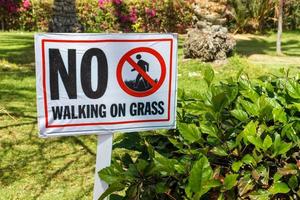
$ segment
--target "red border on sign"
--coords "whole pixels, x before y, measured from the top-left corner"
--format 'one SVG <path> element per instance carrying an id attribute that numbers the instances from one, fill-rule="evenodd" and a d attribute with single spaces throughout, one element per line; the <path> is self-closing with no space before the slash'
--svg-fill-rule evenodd
<path id="1" fill-rule="evenodd" d="M 132 96 L 139 97 L 145 97 L 150 95 L 157 91 L 161 86 L 163 83 L 165 79 L 166 73 L 166 66 L 162 56 L 155 50 L 147 47 L 139 47 L 137 48 L 131 49 L 131 50 L 124 54 L 122 58 L 120 60 L 117 67 L 117 80 L 122 89 L 128 94 Z M 129 57 L 133 55 L 133 54 L 140 53 L 140 52 L 144 52 L 148 53 L 152 55 L 159 61 L 161 69 L 161 75 L 158 82 L 156 83 L 152 80 L 153 81 L 155 85 L 151 85 L 154 86 L 150 89 L 146 91 L 141 92 L 135 91 L 128 87 L 124 82 L 122 75 L 122 70 L 124 66 L 125 63 L 129 61 L 130 58 L 133 62 L 135 62 Z M 131 64 L 131 62 L 128 63 Z M 135 63 L 133 63 L 133 64 L 137 64 Z"/>
<path id="2" fill-rule="evenodd" d="M 42 80 L 44 104 L 45 118 L 45 127 L 48 128 L 72 127 L 84 126 L 103 125 L 110 125 L 125 124 L 132 123 L 155 122 L 160 122 L 169 121 L 170 119 L 170 114 L 171 110 L 170 106 L 171 100 L 172 68 L 173 62 L 172 64 L 173 54 L 173 39 L 130 39 L 126 40 L 116 39 L 92 40 L 68 40 L 48 39 L 42 39 Z M 46 76 L 45 52 L 45 44 L 46 42 L 61 43 L 91 43 L 114 42 L 170 42 L 170 70 L 169 83 L 168 106 L 168 117 L 165 119 L 159 119 L 139 120 L 122 121 L 106 122 L 98 122 L 84 123 L 62 124 L 49 124 L 48 113 L 47 99 Z"/>

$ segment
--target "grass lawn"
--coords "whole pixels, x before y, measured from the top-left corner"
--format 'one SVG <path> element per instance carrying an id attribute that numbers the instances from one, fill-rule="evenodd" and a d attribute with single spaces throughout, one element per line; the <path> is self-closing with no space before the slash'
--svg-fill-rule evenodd
<path id="1" fill-rule="evenodd" d="M 33 33 L 0 33 L 0 200 L 19 199 L 39 199 L 43 200 L 62 199 L 92 199 L 96 143 L 96 136 L 72 137 L 49 139 L 41 139 L 37 137 L 35 87 Z M 300 35 L 298 31 L 284 34 L 283 51 L 287 55 L 279 58 L 275 56 L 275 34 L 263 37 L 250 35 L 238 36 L 237 54 L 222 65 L 218 64 L 212 64 L 216 74 L 216 81 L 223 80 L 228 77 L 233 76 L 242 68 L 252 77 L 269 73 L 276 74 L 281 67 L 291 68 L 293 74 L 298 71 L 299 62 L 297 60 L 300 53 Z M 191 97 L 196 97 L 205 89 L 200 71 L 206 64 L 196 60 L 183 60 L 183 40 L 180 36 L 179 51 L 179 89 L 185 89 Z M 283 62 L 277 62 L 273 60 L 278 59 Z"/>

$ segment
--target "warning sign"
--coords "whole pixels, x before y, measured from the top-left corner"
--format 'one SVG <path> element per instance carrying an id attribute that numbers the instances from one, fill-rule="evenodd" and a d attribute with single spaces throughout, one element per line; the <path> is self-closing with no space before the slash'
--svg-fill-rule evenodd
<path id="1" fill-rule="evenodd" d="M 44 34 L 36 34 L 35 39 L 38 113 L 39 131 L 42 136 L 53 136 L 83 134 L 98 134 L 117 131 L 124 132 L 175 128 L 176 105 L 177 37 L 171 34 Z"/>

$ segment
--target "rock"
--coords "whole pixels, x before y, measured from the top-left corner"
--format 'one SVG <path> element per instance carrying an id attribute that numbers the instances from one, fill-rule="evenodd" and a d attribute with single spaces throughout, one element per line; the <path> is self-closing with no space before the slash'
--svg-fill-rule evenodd
<path id="1" fill-rule="evenodd" d="M 195 15 L 193 19 L 194 23 L 194 27 L 188 31 L 188 35 L 186 40 L 184 44 L 184 58 L 198 58 L 205 62 L 211 62 L 217 60 L 223 60 L 232 54 L 234 48 L 236 43 L 233 37 L 228 33 L 228 29 L 220 24 L 225 21 L 219 16 L 215 14 L 210 14 L 203 12 L 201 13 L 202 10 L 198 4 L 194 6 L 195 11 Z"/>
<path id="2" fill-rule="evenodd" d="M 198 58 L 205 62 L 208 62 L 218 60 L 223 60 L 232 54 L 234 48 L 236 43 L 234 39 L 228 32 L 227 28 L 217 25 L 208 26 L 203 27 L 204 21 L 203 23 L 198 23 L 197 28 L 190 29 L 188 32 L 188 36 L 185 42 L 184 47 L 184 58 Z M 204 28 L 199 29 L 198 27 L 202 27 Z"/>

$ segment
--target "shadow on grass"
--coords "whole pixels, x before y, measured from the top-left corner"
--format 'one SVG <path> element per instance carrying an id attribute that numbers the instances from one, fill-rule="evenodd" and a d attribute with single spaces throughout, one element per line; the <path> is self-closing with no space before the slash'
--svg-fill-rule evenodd
<path id="1" fill-rule="evenodd" d="M 75 199 L 81 199 L 92 195 L 93 181 L 86 181 L 88 177 L 93 178 L 94 172 L 95 154 L 96 138 L 92 136 L 86 137 L 70 137 L 47 139 L 42 139 L 38 137 L 36 114 L 35 76 L 34 69 L 30 68 L 12 68 L 5 71 L 0 71 L 0 192 L 6 190 L 5 194 L 9 195 L 8 199 L 12 198 L 25 199 L 22 195 L 31 196 L 35 199 L 42 198 L 54 191 L 53 185 L 59 185 L 58 188 L 67 185 L 77 185 L 76 187 L 70 186 L 70 190 L 76 191 L 71 197 Z M 21 187 L 27 188 L 23 193 L 14 194 L 14 187 Z M 62 190 L 60 196 L 65 196 Z M 5 109 L 4 113 L 1 108 Z"/>
<path id="2" fill-rule="evenodd" d="M 26 73 L 22 70 L 16 69 L 10 69 L 9 71 L 5 72 L 0 71 L 0 108 L 3 109 L 7 112 L 12 116 L 23 120 L 26 119 L 36 120 L 35 96 L 34 71 L 33 69 L 27 69 Z M 5 115 L 6 113 L 0 111 L 0 117 Z M 0 128 L 3 127 L 4 123 L 1 123 Z"/>
<path id="3" fill-rule="evenodd" d="M 241 55 L 246 56 L 250 56 L 254 54 L 259 54 L 276 55 L 276 41 L 266 40 L 268 39 L 256 38 L 253 37 L 248 40 L 249 39 L 241 39 L 237 40 L 236 52 Z M 290 56 L 300 56 L 300 40 L 292 39 L 287 39 L 289 40 L 284 40 L 282 43 L 282 50 L 285 55 Z"/>
<path id="4" fill-rule="evenodd" d="M 78 197 L 91 196 L 93 188 L 93 184 L 91 181 L 89 184 L 82 182 L 86 177 L 84 176 L 93 176 L 94 168 L 95 152 L 88 147 L 88 144 L 96 142 L 94 137 L 75 137 L 48 139 L 41 139 L 36 136 L 36 122 L 32 122 L 27 124 L 19 124 L 22 132 L 14 133 L 16 131 L 15 126 L 12 126 L 7 129 L 11 136 L 2 140 L 0 136 L 0 186 L 8 188 L 16 184 L 22 184 L 21 180 L 25 180 L 29 178 L 32 184 L 29 192 L 33 197 L 33 199 L 37 199 L 48 193 L 50 188 L 57 184 L 65 184 L 69 182 L 70 185 L 78 185 L 78 192 L 76 194 L 72 194 L 72 197 Z M 81 178 L 74 178 L 80 174 Z M 75 176 L 70 176 L 71 173 Z M 13 196 L 16 198 L 19 196 Z"/>
<path id="5" fill-rule="evenodd" d="M 10 62 L 10 63 L 19 64 L 29 64 L 34 63 L 35 58 L 34 55 L 34 40 L 33 35 L 17 35 L 17 33 L 9 34 L 10 33 L 6 34 L 0 35 L 0 59 L 4 59 Z"/>

